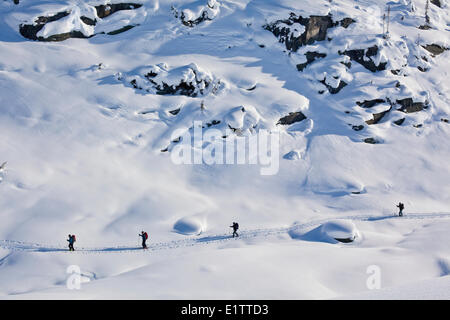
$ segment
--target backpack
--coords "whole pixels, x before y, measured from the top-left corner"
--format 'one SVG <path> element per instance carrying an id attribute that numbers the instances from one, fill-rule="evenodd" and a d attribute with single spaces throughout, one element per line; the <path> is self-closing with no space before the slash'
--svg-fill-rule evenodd
<path id="1" fill-rule="evenodd" d="M 235 222 L 234 227 L 237 231 L 239 229 L 239 225 L 240 224 L 236 223 Z"/>
<path id="2" fill-rule="evenodd" d="M 75 235 L 72 235 L 72 238 L 73 242 L 76 242 L 76 238 Z"/>
<path id="3" fill-rule="evenodd" d="M 148 239 L 148 235 L 145 231 L 144 236 L 146 241 Z"/>

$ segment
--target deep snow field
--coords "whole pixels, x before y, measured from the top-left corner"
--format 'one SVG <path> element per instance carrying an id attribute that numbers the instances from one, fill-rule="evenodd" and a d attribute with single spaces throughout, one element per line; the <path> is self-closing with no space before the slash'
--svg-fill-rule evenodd
<path id="1" fill-rule="evenodd" d="M 425 1 L 275 0 L 85 0 L 0 0 L 0 166 L 0 204 L 0 299 L 442 299 L 450 299 L 450 85 L 450 5 L 448 0 L 430 1 L 426 22 Z M 177 164 L 173 160 L 180 144 L 192 142 L 185 135 L 206 134 L 213 129 L 222 138 L 188 146 L 194 157 L 214 147 L 216 154 L 223 141 L 243 141 L 267 131 L 279 138 L 279 144 L 270 144 L 270 162 L 249 156 L 243 164 Z M 67 267 L 75 265 L 81 269 L 81 289 L 69 290 Z M 149 250 L 140 249 L 139 231 L 149 232 Z M 383 15 L 390 4 L 388 36 L 383 37 Z M 67 234 L 76 234 L 75 252 L 67 252 Z M 240 222 L 239 238 L 231 238 L 231 222 Z M 396 217 L 398 201 L 405 203 L 405 217 Z M 343 243 L 333 239 L 351 234 L 354 241 Z"/>

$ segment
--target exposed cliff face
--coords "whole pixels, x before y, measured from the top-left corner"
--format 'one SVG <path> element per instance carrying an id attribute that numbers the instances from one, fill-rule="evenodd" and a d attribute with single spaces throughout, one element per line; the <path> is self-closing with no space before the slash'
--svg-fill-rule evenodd
<path id="1" fill-rule="evenodd" d="M 285 20 L 278 20 L 264 26 L 265 29 L 271 32 L 278 38 L 280 42 L 285 44 L 287 50 L 295 52 L 303 45 L 313 44 L 314 42 L 326 40 L 327 36 L 327 29 L 339 26 L 346 28 L 352 23 L 356 21 L 350 18 L 346 18 L 340 21 L 334 22 L 331 16 L 311 16 L 308 18 L 304 18 L 293 13 L 291 13 L 289 18 Z M 304 27 L 302 28 L 298 28 L 298 24 Z"/>

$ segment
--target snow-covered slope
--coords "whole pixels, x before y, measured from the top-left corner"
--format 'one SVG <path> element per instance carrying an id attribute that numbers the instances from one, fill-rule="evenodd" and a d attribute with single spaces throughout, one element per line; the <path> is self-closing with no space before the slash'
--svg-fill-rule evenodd
<path id="1" fill-rule="evenodd" d="M 436 298 L 450 298 L 442 289 L 448 281 L 448 216 L 450 200 L 449 135 L 450 8 L 447 0 L 431 1 L 426 14 L 424 0 L 381 1 L 207 0 L 186 1 L 54 0 L 1 0 L 0 9 L 0 141 L 0 182 L 0 297 L 59 298 L 304 298 L 367 297 L 367 268 L 376 264 L 381 269 L 381 287 L 395 288 L 368 293 L 367 298 L 391 298 L 392 292 L 411 290 L 417 281 L 425 281 L 411 297 L 434 297 L 428 293 L 420 294 L 420 288 L 436 288 Z M 358 236 L 349 244 L 325 240 L 322 232 L 328 222 L 345 218 Z M 213 150 L 216 157 L 224 142 L 242 143 L 247 154 L 241 159 L 237 148 L 224 165 L 196 157 Z M 78 265 L 87 279 L 80 290 L 66 289 L 67 266 Z M 251 154 L 251 141 L 267 132 L 273 137 L 264 156 Z M 179 164 L 174 160 L 181 145 L 192 142 L 187 149 L 193 164 Z M 77 235 L 76 247 L 85 247 L 86 251 L 62 252 L 68 233 Z M 150 236 L 149 252 L 138 251 L 140 230 L 146 230 Z M 231 222 L 238 221 L 243 231 L 239 239 L 228 239 Z M 398 201 L 405 203 L 405 219 L 393 218 Z M 194 139 L 198 133 L 206 138 L 200 144 Z M 244 291 L 236 284 L 246 279 Z M 144 297 L 140 288 L 151 288 Z"/>

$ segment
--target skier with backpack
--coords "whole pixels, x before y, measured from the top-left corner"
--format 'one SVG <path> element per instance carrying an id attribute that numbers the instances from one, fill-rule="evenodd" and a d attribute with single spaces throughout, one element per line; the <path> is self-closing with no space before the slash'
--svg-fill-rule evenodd
<path id="1" fill-rule="evenodd" d="M 142 237 L 142 245 L 143 249 L 147 249 L 146 240 L 148 239 L 148 235 L 147 232 L 142 231 L 140 235 L 139 233 L 139 236 Z"/>
<path id="2" fill-rule="evenodd" d="M 239 224 L 237 222 L 233 222 L 232 226 L 229 227 L 233 228 L 233 239 L 236 235 L 236 237 L 240 237 L 239 236 L 237 232 L 238 228 L 239 230 Z"/>
<path id="3" fill-rule="evenodd" d="M 70 235 L 70 234 L 68 235 L 69 239 L 67 240 L 69 243 L 69 251 L 75 251 L 73 246 L 74 244 L 75 241 L 76 243 L 76 239 L 75 235 Z"/>
<path id="4" fill-rule="evenodd" d="M 399 216 L 401 217 L 403 216 L 403 212 L 402 212 L 404 209 L 404 204 L 400 202 L 399 203 L 397 206 L 399 209 Z"/>

